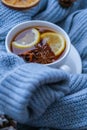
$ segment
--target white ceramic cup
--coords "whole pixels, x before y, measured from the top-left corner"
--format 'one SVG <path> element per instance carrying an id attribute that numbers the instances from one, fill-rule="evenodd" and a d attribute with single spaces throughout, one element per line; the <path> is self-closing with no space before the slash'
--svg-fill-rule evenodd
<path id="1" fill-rule="evenodd" d="M 71 44 L 70 39 L 67 33 L 60 27 L 59 26 L 52 23 L 46 21 L 36 20 L 32 20 L 30 21 L 23 22 L 19 24 L 18 24 L 9 31 L 6 37 L 5 43 L 7 52 L 12 53 L 10 49 L 10 45 L 12 40 L 18 32 L 19 32 L 27 28 L 35 26 L 41 26 L 46 27 L 54 31 L 59 33 L 64 36 L 64 37 L 66 41 L 66 47 L 64 52 L 63 55 L 62 55 L 54 62 L 48 64 L 44 64 L 54 68 L 59 68 L 64 70 L 68 72 L 71 72 L 71 68 L 67 65 L 65 65 L 65 62 L 68 57 L 70 50 Z"/>

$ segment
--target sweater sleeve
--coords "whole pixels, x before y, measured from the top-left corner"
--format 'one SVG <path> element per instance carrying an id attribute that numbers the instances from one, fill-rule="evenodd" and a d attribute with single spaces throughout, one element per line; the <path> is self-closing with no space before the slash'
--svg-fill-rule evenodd
<path id="1" fill-rule="evenodd" d="M 22 64 L 14 68 L 13 71 L 11 68 L 10 72 L 7 72 L 0 81 L 0 104 L 2 107 L 5 114 L 8 115 L 17 121 L 23 123 L 29 123 L 30 120 L 36 119 L 42 115 L 44 113 L 48 106 L 50 106 L 54 101 L 59 100 L 65 95 L 69 93 L 70 89 L 69 88 L 69 75 L 62 71 L 50 68 L 46 66 L 38 64 L 32 63 L 26 64 L 22 63 Z M 12 61 L 8 62 L 10 63 L 9 66 L 11 66 Z M 4 63 L 5 65 L 7 64 L 5 63 Z M 9 61 L 9 56 L 8 59 Z M 7 63 L 7 60 L 6 61 Z"/>

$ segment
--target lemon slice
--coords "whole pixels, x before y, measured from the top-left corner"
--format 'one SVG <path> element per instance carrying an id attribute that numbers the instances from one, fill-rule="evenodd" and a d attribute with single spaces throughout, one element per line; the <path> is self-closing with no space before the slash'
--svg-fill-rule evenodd
<path id="1" fill-rule="evenodd" d="M 13 8 L 24 9 L 30 8 L 37 5 L 40 1 L 41 0 L 1 0 L 4 4 L 8 6 Z"/>
<path id="2" fill-rule="evenodd" d="M 64 51 L 66 44 L 64 37 L 60 34 L 59 33 L 45 32 L 47 33 L 43 33 L 41 36 L 42 39 L 46 40 L 46 42 L 50 47 L 52 51 L 55 55 L 56 56 L 58 56 Z"/>
<path id="3" fill-rule="evenodd" d="M 13 41 L 12 44 L 13 47 L 20 48 L 21 49 L 30 48 L 35 45 L 39 43 L 40 41 L 40 34 L 38 30 L 36 29 L 32 29 L 29 33 L 25 33 L 27 34 L 22 38 L 16 41 Z"/>

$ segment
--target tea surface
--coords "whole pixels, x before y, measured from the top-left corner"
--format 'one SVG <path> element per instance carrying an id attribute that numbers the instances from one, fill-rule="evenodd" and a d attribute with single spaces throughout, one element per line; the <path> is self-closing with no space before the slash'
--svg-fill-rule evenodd
<path id="1" fill-rule="evenodd" d="M 57 33 L 50 29 L 46 27 L 30 27 L 32 28 L 28 28 L 24 30 L 23 30 L 16 35 L 13 39 L 11 43 L 11 51 L 16 54 L 23 58 L 26 62 L 32 62 L 44 64 L 48 64 L 53 62 L 57 60 L 63 53 L 65 49 L 66 45 L 64 37 L 60 34 Z"/>

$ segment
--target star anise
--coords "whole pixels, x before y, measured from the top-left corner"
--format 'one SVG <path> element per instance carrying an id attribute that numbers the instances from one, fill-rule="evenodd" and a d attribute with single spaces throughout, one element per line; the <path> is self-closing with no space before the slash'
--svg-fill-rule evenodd
<path id="1" fill-rule="evenodd" d="M 59 0 L 59 2 L 62 7 L 66 7 L 66 8 L 71 6 L 72 5 L 74 1 L 77 1 L 75 0 Z"/>
<path id="2" fill-rule="evenodd" d="M 37 44 L 35 47 L 35 49 L 31 50 L 28 51 L 19 55 L 19 56 L 23 57 L 23 59 L 27 62 L 32 62 L 44 64 L 47 64 L 55 61 L 57 58 L 51 50 L 49 46 L 47 44 L 41 45 L 42 44 Z"/>

